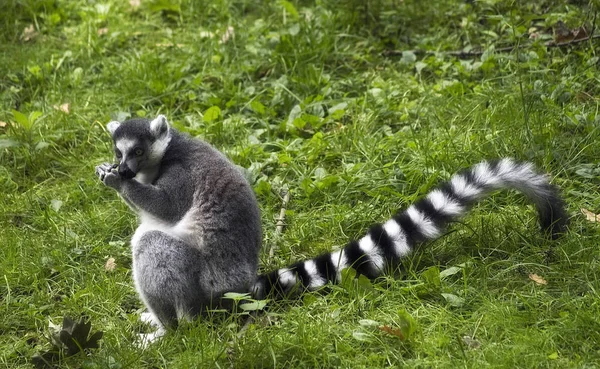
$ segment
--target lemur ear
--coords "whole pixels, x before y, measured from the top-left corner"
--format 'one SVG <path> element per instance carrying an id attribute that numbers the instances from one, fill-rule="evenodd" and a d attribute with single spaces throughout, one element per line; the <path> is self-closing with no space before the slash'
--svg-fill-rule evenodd
<path id="1" fill-rule="evenodd" d="M 116 130 L 121 124 L 120 122 L 116 121 L 112 121 L 108 123 L 106 127 L 108 131 L 109 131 L 111 135 L 114 135 L 114 133 Z"/>
<path id="2" fill-rule="evenodd" d="M 153 134 L 157 137 L 161 137 L 169 131 L 169 124 L 165 116 L 163 115 L 158 115 L 155 119 L 150 122 L 150 129 Z"/>

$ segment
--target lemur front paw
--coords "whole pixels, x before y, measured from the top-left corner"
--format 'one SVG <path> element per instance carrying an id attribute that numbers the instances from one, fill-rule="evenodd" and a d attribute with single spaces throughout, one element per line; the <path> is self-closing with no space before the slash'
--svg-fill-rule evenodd
<path id="1" fill-rule="evenodd" d="M 116 170 L 117 164 L 103 163 L 103 164 L 96 166 L 96 171 L 95 169 L 96 174 L 101 181 L 106 185 L 112 188 L 117 189 L 120 187 L 122 179 L 119 175 Z"/>

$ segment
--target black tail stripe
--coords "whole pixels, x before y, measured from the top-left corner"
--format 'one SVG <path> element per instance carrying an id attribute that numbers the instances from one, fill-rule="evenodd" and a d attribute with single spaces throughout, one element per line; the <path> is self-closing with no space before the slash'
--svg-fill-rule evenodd
<path id="1" fill-rule="evenodd" d="M 366 254 L 360 249 L 358 241 L 354 240 L 347 245 L 344 249 L 344 253 L 347 258 L 348 264 L 357 271 L 357 273 L 364 275 L 371 278 L 377 277 L 372 273 L 371 266 L 372 263 L 368 255 Z"/>
<path id="2" fill-rule="evenodd" d="M 382 252 L 385 259 L 387 263 L 394 262 L 397 260 L 394 243 L 390 237 L 381 224 L 376 224 L 371 227 L 368 234 L 370 235 L 372 239 L 378 246 Z"/>
<path id="3" fill-rule="evenodd" d="M 306 270 L 304 264 L 304 262 L 298 262 L 291 266 L 290 268 L 291 272 L 296 274 L 302 286 L 307 287 L 310 285 L 311 278 L 307 271 Z"/>
<path id="4" fill-rule="evenodd" d="M 457 195 L 454 191 L 450 182 L 446 182 L 439 186 L 438 189 L 445 195 L 452 200 L 456 202 L 462 206 L 468 206 L 470 203 L 470 201 Z"/>
<path id="5" fill-rule="evenodd" d="M 451 220 L 451 217 L 442 212 L 435 209 L 430 200 L 426 198 L 422 198 L 414 204 L 415 208 L 420 212 L 433 221 L 438 228 L 444 226 L 447 222 Z"/>
<path id="6" fill-rule="evenodd" d="M 412 220 L 406 211 L 404 211 L 394 216 L 393 219 L 398 222 L 403 231 L 406 236 L 407 243 L 410 248 L 414 248 L 418 242 L 424 240 L 424 236 L 420 232 L 416 224 Z"/>
<path id="7" fill-rule="evenodd" d="M 314 259 L 318 271 L 321 277 L 328 281 L 335 283 L 337 282 L 337 273 L 335 265 L 331 259 L 331 254 L 327 253 L 319 256 Z"/>
<path id="8" fill-rule="evenodd" d="M 274 293 L 280 295 L 285 295 L 286 286 L 281 285 L 279 278 L 278 270 L 273 271 L 268 273 L 263 276 L 262 280 L 265 291 L 263 292 L 265 296 Z"/>

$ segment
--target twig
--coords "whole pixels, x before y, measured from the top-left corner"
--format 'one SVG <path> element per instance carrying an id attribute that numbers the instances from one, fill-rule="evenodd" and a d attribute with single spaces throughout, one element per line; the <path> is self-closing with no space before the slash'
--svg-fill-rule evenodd
<path id="1" fill-rule="evenodd" d="M 281 235 L 285 226 L 285 215 L 287 206 L 290 199 L 290 191 L 286 191 L 284 195 L 282 200 L 282 204 L 279 215 L 277 219 L 275 235 L 277 236 Z M 274 249 L 276 248 L 272 244 L 269 253 L 269 258 L 272 258 L 274 254 Z"/>
<path id="2" fill-rule="evenodd" d="M 437 53 L 456 57 L 460 59 L 464 59 L 483 55 L 486 50 L 456 51 L 438 52 L 427 50 L 421 50 L 418 49 L 414 50 L 386 50 L 382 52 L 382 55 L 387 57 L 392 56 L 397 56 L 401 55 L 406 51 L 414 53 L 416 55 L 433 55 Z M 587 37 L 579 39 L 575 39 L 568 41 L 557 43 L 553 41 L 546 42 L 544 45 L 549 48 L 563 47 L 577 44 L 595 39 L 600 38 L 600 34 L 595 35 L 591 35 Z M 519 49 L 530 47 L 532 44 L 520 44 L 496 49 L 493 51 L 502 53 L 509 52 Z M 595 17 L 594 18 L 594 25 L 595 23 Z"/>

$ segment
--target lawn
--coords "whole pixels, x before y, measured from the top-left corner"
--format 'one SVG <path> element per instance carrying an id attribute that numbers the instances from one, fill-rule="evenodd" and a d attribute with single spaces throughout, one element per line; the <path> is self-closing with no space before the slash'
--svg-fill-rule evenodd
<path id="1" fill-rule="evenodd" d="M 379 367 L 440 368 L 600 368 L 600 225 L 600 148 L 600 83 L 596 12 L 598 1 L 552 1 L 444 0 L 429 2 L 414 0 L 283 1 L 209 0 L 2 0 L 0 26 L 0 365 L 9 368 L 30 368 L 33 355 L 51 350 L 52 325 L 61 325 L 64 316 L 89 319 L 93 331 L 104 331 L 99 348 L 61 359 L 56 368 L 374 368 Z M 426 245 L 402 264 L 403 273 L 372 281 L 346 279 L 347 283 L 286 301 L 268 301 L 265 309 L 248 320 L 248 311 L 218 312 L 180 327 L 144 351 L 135 345 L 138 333 L 148 330 L 138 319 L 143 309 L 132 284 L 129 244 L 137 220 L 124 203 L 94 176 L 94 165 L 113 159 L 107 121 L 166 114 L 175 127 L 211 143 L 247 171 L 261 206 L 264 237 L 261 271 L 267 271 L 341 246 L 408 205 L 459 170 L 482 160 L 508 156 L 529 161 L 548 172 L 566 199 L 571 220 L 569 232 L 554 242 L 539 233 L 534 209 L 518 194 L 506 191 L 484 201 L 439 239 Z M 283 229 L 276 227 L 285 192 L 290 193 Z"/>

